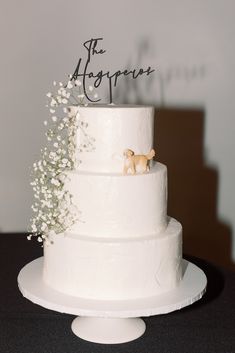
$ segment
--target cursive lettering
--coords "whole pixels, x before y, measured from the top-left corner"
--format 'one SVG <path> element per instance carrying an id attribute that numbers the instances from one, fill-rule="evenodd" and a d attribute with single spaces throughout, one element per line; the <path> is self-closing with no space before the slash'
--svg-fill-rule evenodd
<path id="1" fill-rule="evenodd" d="M 87 84 L 86 78 L 94 79 L 94 87 L 97 88 L 102 84 L 104 78 L 108 79 L 109 87 L 110 103 L 112 103 L 112 88 L 117 86 L 118 80 L 121 76 L 129 76 L 133 79 L 137 79 L 140 75 L 141 76 L 145 74 L 147 76 L 156 71 L 149 66 L 147 69 L 139 68 L 141 69 L 126 70 L 128 69 L 122 70 L 124 71 L 119 70 L 111 74 L 110 71 L 105 71 L 101 70 L 97 73 L 93 73 L 92 71 L 88 72 L 88 67 L 92 57 L 95 55 L 103 54 L 107 51 L 96 46 L 101 43 L 98 43 L 104 39 L 102 38 L 91 39 L 86 41 L 83 45 L 87 51 L 87 58 L 84 65 L 83 71 L 80 72 L 81 67 L 82 59 L 80 58 L 73 74 L 71 80 L 75 80 L 79 77 L 83 78 L 82 79 L 83 87 L 84 94 L 90 102 L 97 102 L 102 99 L 93 100 L 88 94 L 86 86 Z"/>

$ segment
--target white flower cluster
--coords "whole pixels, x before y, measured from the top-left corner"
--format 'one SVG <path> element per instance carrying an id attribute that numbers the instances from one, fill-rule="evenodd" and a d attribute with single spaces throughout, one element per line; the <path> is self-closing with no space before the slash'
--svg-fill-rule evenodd
<path id="1" fill-rule="evenodd" d="M 65 85 L 59 82 L 59 84 L 53 83 L 57 88 L 56 94 L 48 93 L 47 96 L 50 100 L 48 106 L 50 113 L 50 121 L 45 121 L 44 125 L 48 126 L 46 134 L 48 142 L 48 146 L 41 151 L 41 159 L 33 164 L 32 179 L 31 183 L 34 193 L 35 201 L 32 207 L 34 215 L 31 219 L 30 233 L 27 238 L 30 240 L 35 235 L 40 242 L 50 243 L 51 234 L 58 234 L 64 232 L 78 220 L 78 210 L 73 203 L 72 196 L 66 188 L 66 183 L 69 179 L 68 175 L 68 171 L 75 169 L 80 163 L 75 152 L 90 151 L 94 150 L 94 139 L 86 133 L 87 123 L 81 120 L 78 110 L 79 106 L 74 104 L 75 91 L 79 88 L 79 92 L 76 97 L 83 99 L 84 97 L 77 96 L 82 94 L 80 88 L 81 82 L 77 80 L 73 83 L 70 81 Z M 62 117 L 58 117 L 58 107 L 63 112 Z M 73 101 L 70 100 L 73 96 Z"/>
<path id="2" fill-rule="evenodd" d="M 61 82 L 57 83 L 58 82 L 54 81 L 53 84 L 57 89 L 55 95 L 50 92 L 47 93 L 47 98 L 51 98 L 50 105 L 50 112 L 53 113 L 54 109 L 55 108 L 59 106 L 60 104 L 67 105 L 67 104 L 74 105 L 83 105 L 81 104 L 87 105 L 84 103 L 85 95 L 82 89 L 82 82 L 78 79 L 73 81 L 71 80 L 72 76 L 73 75 L 69 75 L 69 81 L 65 84 Z M 88 88 L 91 94 L 92 91 L 94 98 L 98 98 L 98 95 L 94 90 L 93 86 L 89 86 Z"/>

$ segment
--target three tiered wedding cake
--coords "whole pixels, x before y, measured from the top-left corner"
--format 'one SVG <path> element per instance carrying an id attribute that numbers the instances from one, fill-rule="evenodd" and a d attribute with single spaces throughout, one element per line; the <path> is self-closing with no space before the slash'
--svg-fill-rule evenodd
<path id="1" fill-rule="evenodd" d="M 153 107 L 145 106 L 117 105 L 90 105 L 78 107 L 78 118 L 87 121 L 89 134 L 95 138 L 95 149 L 91 152 L 78 152 L 81 162 L 77 170 L 69 171 L 69 179 L 66 186 L 73 198 L 73 202 L 81 212 L 80 220 L 74 223 L 70 230 L 63 233 L 50 236 L 51 244 L 44 244 L 44 250 L 43 281 L 52 288 L 60 292 L 73 296 L 92 299 L 119 300 L 150 297 L 172 290 L 178 286 L 182 277 L 182 228 L 179 222 L 172 218 L 167 216 L 167 169 L 163 164 L 151 160 L 154 154 L 153 143 L 154 111 Z"/>

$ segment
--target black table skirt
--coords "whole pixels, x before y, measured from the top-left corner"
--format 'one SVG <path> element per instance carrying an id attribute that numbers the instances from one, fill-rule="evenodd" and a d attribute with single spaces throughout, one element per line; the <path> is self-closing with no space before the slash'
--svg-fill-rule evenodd
<path id="1" fill-rule="evenodd" d="M 199 266 L 206 273 L 208 280 L 207 294 L 201 300 L 191 306 L 169 314 L 146 318 L 144 318 L 148 329 L 142 337 L 132 342 L 118 345 L 101 345 L 84 341 L 75 336 L 70 329 L 73 316 L 50 311 L 32 303 L 23 297 L 17 287 L 17 276 L 22 267 L 34 259 L 42 255 L 42 249 L 39 244 L 34 241 L 27 241 L 24 234 L 0 234 L 0 288 L 1 292 L 0 309 L 0 353 L 94 353 L 99 352 L 106 353 L 156 353 L 235 353 L 235 273 L 218 268 L 201 259 L 184 256 Z"/>

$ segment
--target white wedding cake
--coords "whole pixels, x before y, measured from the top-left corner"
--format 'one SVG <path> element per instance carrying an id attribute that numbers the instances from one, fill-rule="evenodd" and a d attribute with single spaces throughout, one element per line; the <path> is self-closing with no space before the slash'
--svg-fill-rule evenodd
<path id="1" fill-rule="evenodd" d="M 66 186 L 73 198 L 73 202 L 81 212 L 80 219 L 65 233 L 50 235 L 51 244 L 44 245 L 44 256 L 43 279 L 46 284 L 52 288 L 67 295 L 91 299 L 108 300 L 120 300 L 150 297 L 175 289 L 180 283 L 182 276 L 182 228 L 179 222 L 172 218 L 167 216 L 167 169 L 165 165 L 152 160 L 153 152 L 154 108 L 149 106 L 113 105 L 91 105 L 77 107 L 78 119 L 88 122 L 87 132 L 94 137 L 94 150 L 87 152 L 77 152 L 77 156 L 81 161 L 77 169 L 69 172 L 69 179 Z M 133 151 L 131 155 L 137 157 L 134 163 L 124 151 Z M 147 160 L 146 170 L 141 169 L 144 164 Z M 80 132 L 76 133 L 78 140 Z"/>

